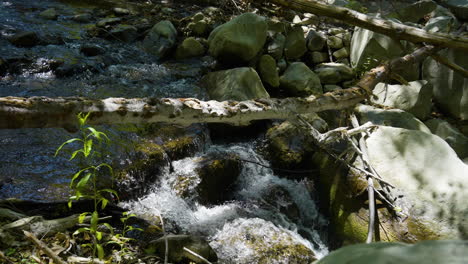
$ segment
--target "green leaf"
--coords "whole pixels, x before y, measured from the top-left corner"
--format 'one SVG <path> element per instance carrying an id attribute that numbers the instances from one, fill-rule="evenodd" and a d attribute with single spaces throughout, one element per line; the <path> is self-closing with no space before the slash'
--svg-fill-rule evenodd
<path id="1" fill-rule="evenodd" d="M 116 196 L 118 200 L 118 193 L 114 190 L 106 188 L 107 189 L 103 189 L 99 190 L 99 193 L 103 193 L 105 192 L 110 193 Z"/>
<path id="2" fill-rule="evenodd" d="M 80 181 L 76 184 L 76 188 L 79 189 L 83 188 L 87 184 L 89 180 L 92 175 L 92 173 L 88 173 L 83 177 L 82 177 Z"/>
<path id="3" fill-rule="evenodd" d="M 103 259 L 104 257 L 104 252 L 103 248 L 101 244 L 97 244 L 95 245 L 97 250 L 98 256 L 99 259 Z"/>
<path id="4" fill-rule="evenodd" d="M 96 231 L 96 239 L 99 241 L 103 240 L 102 239 L 102 232 L 98 231 Z"/>
<path id="5" fill-rule="evenodd" d="M 73 186 L 74 181 L 80 176 L 82 172 L 86 171 L 86 170 L 94 168 L 92 165 L 91 167 L 89 167 L 82 169 L 73 175 L 73 176 L 70 183 L 70 188 L 74 187 Z"/>
<path id="6" fill-rule="evenodd" d="M 85 125 L 90 114 L 90 112 L 89 112 L 86 114 L 85 114 L 81 112 L 77 114 L 78 120 L 81 128 L 82 127 Z"/>
<path id="7" fill-rule="evenodd" d="M 109 201 L 108 199 L 104 198 L 102 198 L 101 201 L 101 209 L 105 209 L 105 208 L 107 205 Z"/>
<path id="8" fill-rule="evenodd" d="M 72 206 L 72 202 L 71 198 L 68 202 L 68 207 L 71 208 Z"/>
<path id="9" fill-rule="evenodd" d="M 92 139 L 86 140 L 85 139 L 84 146 L 84 150 L 83 155 L 84 153 L 85 157 L 88 157 L 89 156 L 92 150 L 93 140 Z"/>
<path id="10" fill-rule="evenodd" d="M 71 156 L 69 160 L 73 160 L 76 156 L 78 153 L 82 153 L 85 154 L 83 150 L 81 149 L 74 151 Z"/>
<path id="11" fill-rule="evenodd" d="M 73 234 L 73 236 L 75 236 L 81 233 L 85 232 L 89 232 L 90 230 L 90 229 L 86 227 L 84 227 L 77 229 Z"/>
<path id="12" fill-rule="evenodd" d="M 84 222 L 86 216 L 90 214 L 89 212 L 83 212 L 85 213 L 81 213 L 78 218 L 78 221 L 80 224 Z"/>
<path id="13" fill-rule="evenodd" d="M 82 141 L 81 139 L 77 138 L 74 138 L 70 139 L 66 141 L 58 148 L 57 149 L 54 156 L 57 156 L 60 150 L 66 145 L 73 142 L 78 141 Z"/>
<path id="14" fill-rule="evenodd" d="M 96 165 L 96 170 L 102 167 L 105 167 L 109 169 L 111 175 L 113 175 L 113 170 L 112 166 L 108 165 L 110 164 L 104 163 L 99 164 L 97 167 Z"/>
<path id="15" fill-rule="evenodd" d="M 91 230 L 97 230 L 98 221 L 99 216 L 97 211 L 94 211 L 92 214 L 91 219 L 91 223 L 90 221 L 91 226 Z"/>
<path id="16" fill-rule="evenodd" d="M 103 223 L 103 225 L 107 227 L 107 228 L 113 237 L 114 233 L 114 228 L 108 223 Z"/>

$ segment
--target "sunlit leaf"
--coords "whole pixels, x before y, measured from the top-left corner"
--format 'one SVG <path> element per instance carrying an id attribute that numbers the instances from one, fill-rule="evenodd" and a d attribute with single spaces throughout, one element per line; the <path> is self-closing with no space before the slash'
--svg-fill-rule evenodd
<path id="1" fill-rule="evenodd" d="M 92 173 L 88 173 L 83 177 L 82 177 L 78 183 L 77 182 L 76 188 L 80 189 L 84 187 L 88 182 L 90 178 L 92 175 Z"/>
<path id="2" fill-rule="evenodd" d="M 102 232 L 98 231 L 96 231 L 96 239 L 99 241 L 103 240 L 102 239 Z"/>
<path id="3" fill-rule="evenodd" d="M 104 252 L 103 248 L 101 244 L 97 244 L 95 245 L 97 250 L 98 256 L 99 259 L 103 259 L 104 257 Z"/>
<path id="4" fill-rule="evenodd" d="M 76 141 L 82 141 L 81 139 L 77 138 L 73 138 L 71 139 L 70 139 L 66 141 L 58 148 L 57 149 L 54 156 L 57 156 L 60 150 L 66 145 Z"/>
<path id="5" fill-rule="evenodd" d="M 90 221 L 91 226 L 91 230 L 97 230 L 97 226 L 99 218 L 98 212 L 96 211 L 95 210 L 92 214 L 91 219 L 91 223 Z"/>
<path id="6" fill-rule="evenodd" d="M 90 214 L 89 212 L 83 212 L 85 213 L 81 213 L 78 218 L 78 222 L 81 223 L 83 223 L 85 219 L 86 216 Z"/>
<path id="7" fill-rule="evenodd" d="M 107 205 L 109 201 L 108 199 L 104 198 L 102 198 L 101 203 L 101 209 L 105 209 L 105 208 Z"/>

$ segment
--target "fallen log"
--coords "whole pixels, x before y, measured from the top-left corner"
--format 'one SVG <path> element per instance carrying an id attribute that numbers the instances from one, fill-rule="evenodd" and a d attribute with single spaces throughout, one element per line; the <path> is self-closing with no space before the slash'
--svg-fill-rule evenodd
<path id="1" fill-rule="evenodd" d="M 418 62 L 440 49 L 433 46 L 425 46 L 410 54 L 383 64 L 367 72 L 355 87 L 336 91 L 317 96 L 311 96 L 306 98 L 262 99 L 243 101 L 239 102 L 235 101 L 203 101 L 192 98 L 166 98 L 162 99 L 150 98 L 127 99 L 123 98 L 92 99 L 72 97 L 66 98 L 33 97 L 29 98 L 15 97 L 6 97 L 0 98 L 0 129 L 60 127 L 73 131 L 77 129 L 76 114 L 80 112 L 91 112 L 88 122 L 90 125 L 131 123 L 136 124 L 163 122 L 174 124 L 187 125 L 194 123 L 226 123 L 236 125 L 243 125 L 255 120 L 274 119 L 288 119 L 299 114 L 349 108 L 369 97 L 377 83 L 386 81 L 392 74 L 407 65 Z"/>
<path id="2" fill-rule="evenodd" d="M 325 16 L 337 19 L 343 22 L 389 36 L 396 39 L 405 40 L 415 43 L 426 43 L 442 47 L 449 47 L 457 49 L 468 50 L 468 38 L 453 34 L 437 33 L 429 32 L 425 30 L 380 18 L 373 17 L 347 8 L 327 4 L 311 0 L 269 0 L 268 2 L 298 11 L 312 13 L 321 16 Z"/>

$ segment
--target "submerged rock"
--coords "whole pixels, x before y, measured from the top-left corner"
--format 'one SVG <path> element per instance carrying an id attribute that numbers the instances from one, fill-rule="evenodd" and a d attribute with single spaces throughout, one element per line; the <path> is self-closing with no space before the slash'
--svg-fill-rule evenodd
<path id="1" fill-rule="evenodd" d="M 167 56 L 172 49 L 176 43 L 177 31 L 173 24 L 169 20 L 165 20 L 160 22 L 153 26 L 148 34 L 145 38 L 143 42 L 143 46 L 145 50 L 149 53 L 161 58 Z"/>
<path id="2" fill-rule="evenodd" d="M 138 34 L 138 30 L 136 27 L 129 25 L 121 24 L 111 29 L 109 33 L 108 39 L 113 40 L 117 40 L 128 43 L 133 41 L 137 38 Z"/>
<path id="3" fill-rule="evenodd" d="M 266 91 L 256 71 L 253 68 L 243 67 L 222 71 L 212 72 L 203 77 L 202 82 L 204 84 L 211 99 L 220 101 L 229 100 L 236 100 L 240 101 L 245 100 L 263 98 L 269 98 L 269 94 Z"/>
<path id="4" fill-rule="evenodd" d="M 58 14 L 57 11 L 53 8 L 51 8 L 44 11 L 39 14 L 40 17 L 49 20 L 56 20 L 58 18 Z"/>
<path id="5" fill-rule="evenodd" d="M 267 33 L 267 24 L 264 18 L 252 13 L 245 13 L 218 27 L 212 31 L 208 39 L 210 54 L 221 60 L 229 62 L 247 62 L 254 58 L 260 51 L 266 41 Z"/>
<path id="6" fill-rule="evenodd" d="M 40 44 L 40 39 L 38 35 L 35 32 L 31 31 L 23 31 L 25 32 L 20 32 L 15 34 L 8 39 L 13 45 L 20 47 L 32 47 L 37 45 Z"/>

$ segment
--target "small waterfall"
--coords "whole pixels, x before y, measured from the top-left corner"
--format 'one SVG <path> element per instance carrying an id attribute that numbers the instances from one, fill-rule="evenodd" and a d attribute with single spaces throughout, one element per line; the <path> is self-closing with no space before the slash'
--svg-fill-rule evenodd
<path id="1" fill-rule="evenodd" d="M 162 215 L 168 224 L 167 229 L 205 236 L 216 252 L 222 263 L 256 263 L 255 252 L 246 249 L 245 239 L 233 242 L 233 237 L 242 236 L 248 228 L 257 235 L 264 238 L 265 245 L 273 245 L 274 241 L 281 242 L 286 236 L 289 242 L 304 246 L 312 250 L 318 258 L 329 253 L 324 242 L 327 238 L 319 231 L 325 229 L 327 222 L 320 214 L 304 183 L 288 179 L 280 178 L 274 174 L 272 170 L 259 164 L 270 165 L 252 148 L 253 144 L 245 143 L 230 145 L 210 145 L 205 153 L 200 153 L 196 156 L 172 162 L 173 171 L 166 169 L 164 173 L 155 184 L 151 193 L 135 201 L 123 202 L 122 206 L 150 220 Z M 235 154 L 242 160 L 251 162 L 243 162 L 243 166 L 232 195 L 233 199 L 218 205 L 207 206 L 199 204 L 193 197 L 181 198 L 176 187 L 180 182 L 179 178 L 190 179 L 188 189 L 194 188 L 200 181 L 196 172 L 197 161 L 202 155 L 217 153 L 222 155 Z"/>

